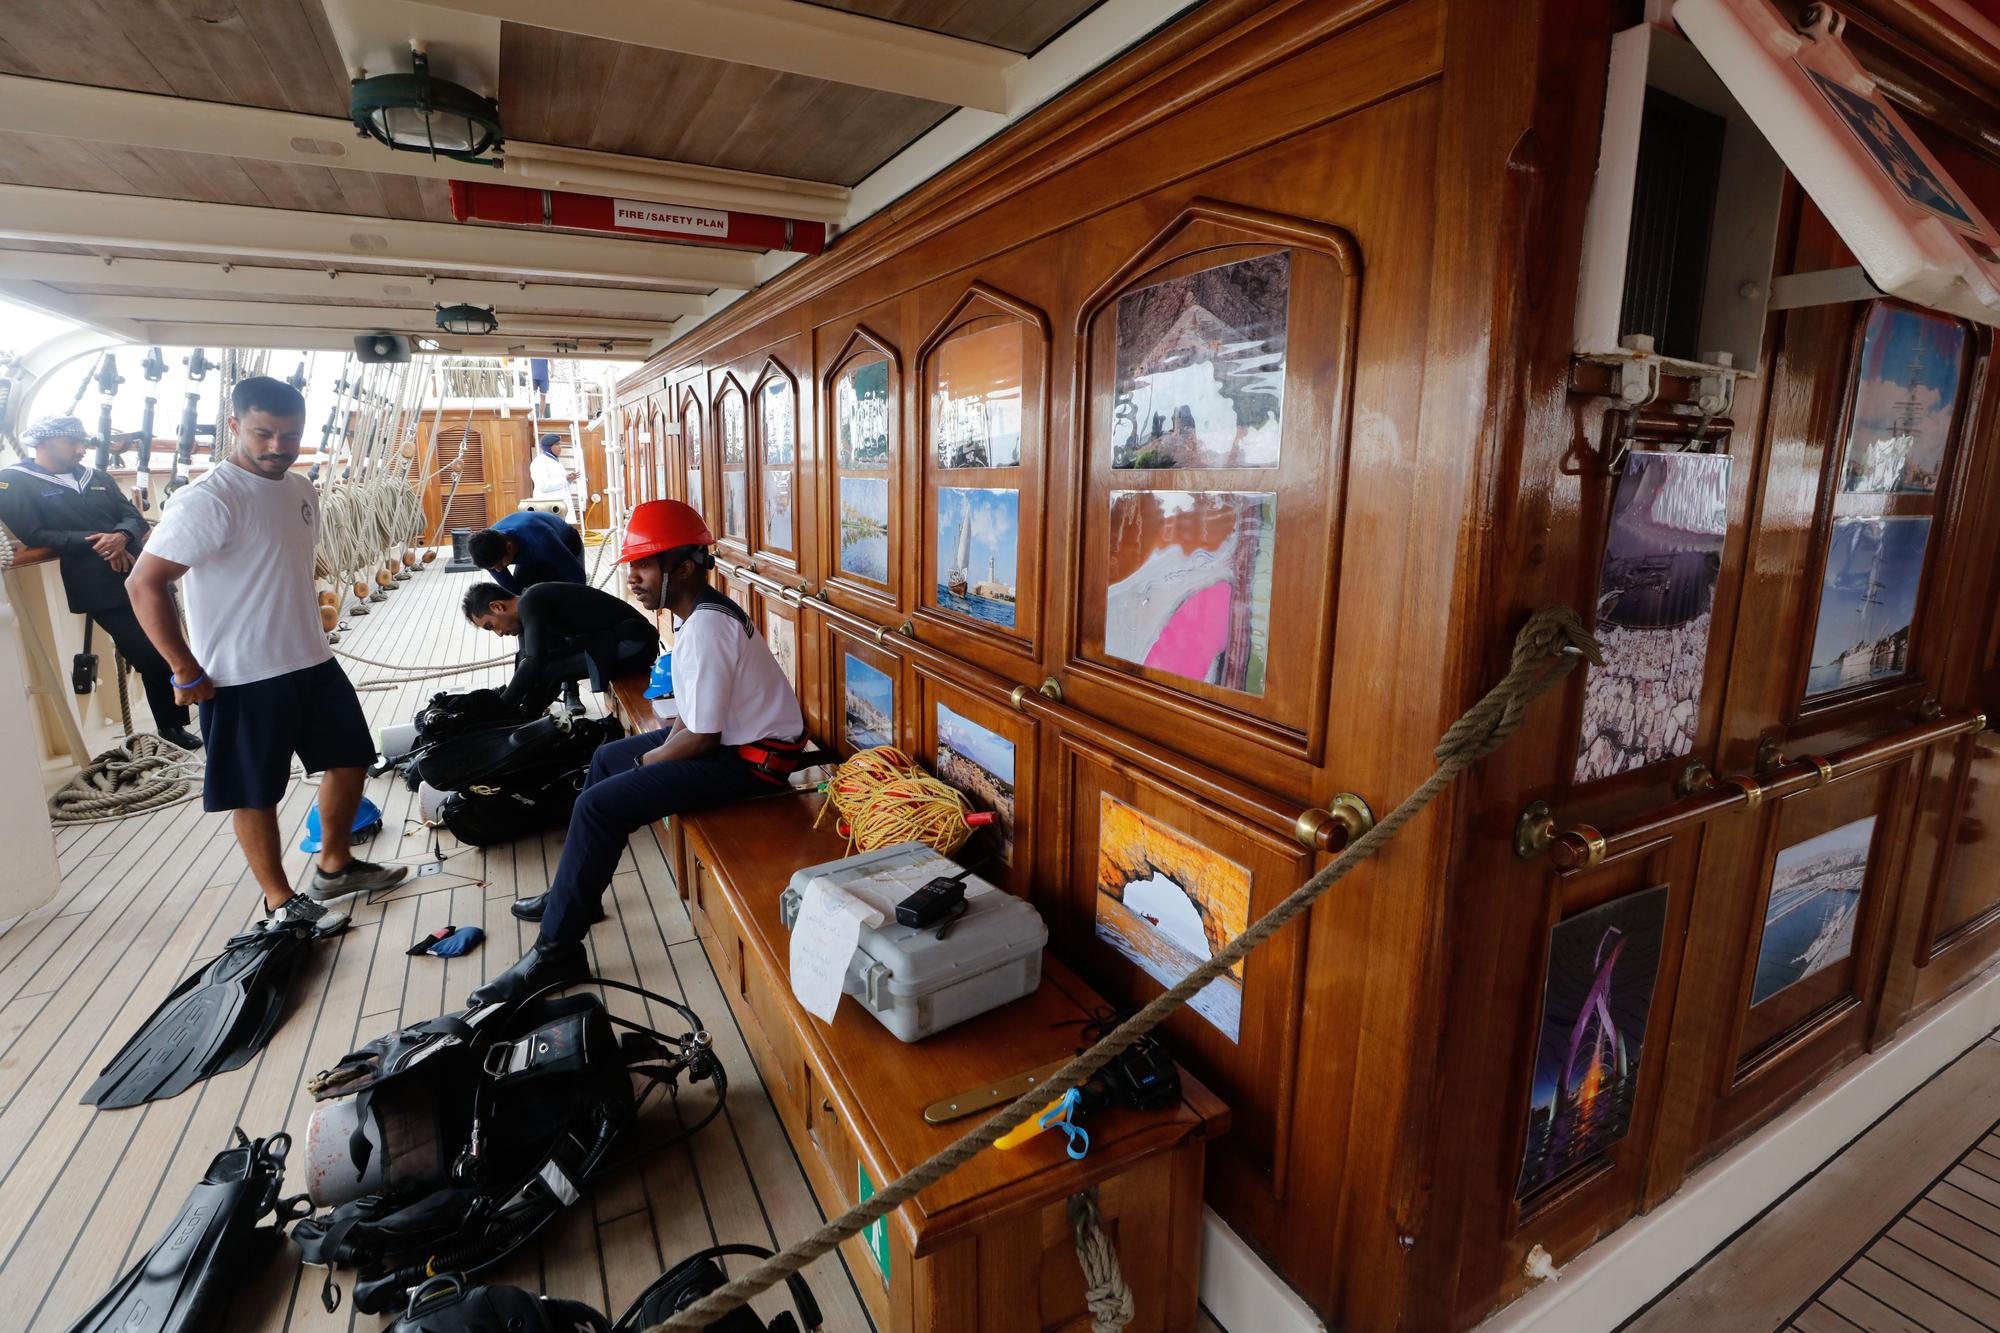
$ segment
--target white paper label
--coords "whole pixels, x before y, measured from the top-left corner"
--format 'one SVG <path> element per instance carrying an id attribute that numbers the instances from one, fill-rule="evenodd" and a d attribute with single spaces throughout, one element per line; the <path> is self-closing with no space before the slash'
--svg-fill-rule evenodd
<path id="1" fill-rule="evenodd" d="M 716 239 L 725 237 L 728 230 L 728 216 L 726 212 L 644 201 L 616 199 L 614 221 L 617 226 L 660 232 L 703 236 Z"/>
<path id="2" fill-rule="evenodd" d="M 880 925 L 881 916 L 824 877 L 817 877 L 807 884 L 790 940 L 790 972 L 793 994 L 807 1011 L 826 1022 L 832 1022 L 840 999 L 847 970 L 858 945 L 863 924 Z"/>

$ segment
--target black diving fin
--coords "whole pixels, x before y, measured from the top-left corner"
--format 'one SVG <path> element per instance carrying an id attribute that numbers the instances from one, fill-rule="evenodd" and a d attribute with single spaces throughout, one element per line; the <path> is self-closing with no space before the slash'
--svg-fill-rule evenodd
<path id="1" fill-rule="evenodd" d="M 125 1108 L 176 1095 L 213 1074 L 241 1067 L 264 1045 L 282 1017 L 294 978 L 313 940 L 345 928 L 346 917 L 328 917 L 315 929 L 305 925 L 252 931 L 229 940 L 222 953 L 184 980 L 119 1051 L 81 1098 L 82 1103 L 106 1109 Z"/>
<path id="2" fill-rule="evenodd" d="M 284 1159 L 291 1143 L 288 1134 L 251 1142 L 237 1129 L 234 1144 L 218 1153 L 161 1239 L 87 1313 L 70 1326 L 69 1333 L 202 1333 L 221 1328 L 231 1291 L 241 1283 L 245 1264 L 257 1259 L 256 1249 L 281 1239 L 284 1226 L 305 1211 L 303 1199 L 281 1200 Z M 257 1226 L 267 1216 L 275 1216 L 271 1227 Z"/>

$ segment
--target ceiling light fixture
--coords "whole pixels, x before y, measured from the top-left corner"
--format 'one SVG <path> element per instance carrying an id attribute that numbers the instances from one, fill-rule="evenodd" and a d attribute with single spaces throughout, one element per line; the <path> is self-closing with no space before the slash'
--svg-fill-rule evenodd
<path id="1" fill-rule="evenodd" d="M 505 143 L 496 102 L 461 85 L 430 74 L 427 56 L 421 46 L 412 46 L 413 71 L 409 73 L 393 73 L 355 79 L 351 84 L 350 117 L 360 133 L 396 151 L 419 152 L 469 163 L 496 164 L 491 155 Z"/>
<path id="2" fill-rule="evenodd" d="M 455 304 L 448 306 L 440 305 L 436 306 L 436 324 L 442 331 L 463 336 L 483 336 L 493 334 L 500 325 L 494 310 L 471 304 Z"/>

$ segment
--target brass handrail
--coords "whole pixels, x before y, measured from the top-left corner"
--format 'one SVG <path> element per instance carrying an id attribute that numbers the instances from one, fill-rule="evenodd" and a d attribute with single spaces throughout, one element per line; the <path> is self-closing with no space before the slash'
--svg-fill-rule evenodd
<path id="1" fill-rule="evenodd" d="M 1825 756 L 1817 754 L 1782 760 L 1758 773 L 1706 778 L 1691 794 L 1624 828 L 1606 831 L 1582 822 L 1563 825 L 1541 801 L 1526 807 L 1516 829 L 1516 852 L 1526 859 L 1546 852 L 1552 863 L 1562 870 L 1590 869 L 1617 855 L 1725 812 L 1754 811 L 1765 802 L 1829 784 L 1838 778 L 1955 736 L 1983 731 L 1988 723 L 1984 712 L 1967 710 Z"/>
<path id="2" fill-rule="evenodd" d="M 1354 792 L 1341 792 L 1326 806 L 1301 809 L 1220 771 L 1176 755 L 1176 778 L 1187 791 L 1268 829 L 1285 834 L 1310 851 L 1338 853 L 1374 826 L 1374 816 L 1367 800 Z M 718 558 L 716 568 L 766 593 L 812 611 L 888 652 L 911 656 L 963 689 L 998 696 L 1002 687 L 947 652 L 921 640 L 907 616 L 894 630 L 827 600 L 823 593 L 807 592 L 808 585 L 783 583 L 742 563 Z M 1153 766 L 1159 757 L 1063 701 L 1061 682 L 1050 676 L 1037 687 L 1018 685 L 1002 697 L 1016 711 L 1082 737 L 1127 762 Z"/>

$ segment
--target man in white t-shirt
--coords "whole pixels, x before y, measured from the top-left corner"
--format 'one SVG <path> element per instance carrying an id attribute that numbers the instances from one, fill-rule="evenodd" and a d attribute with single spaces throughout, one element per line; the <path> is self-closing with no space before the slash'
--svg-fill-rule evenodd
<path id="1" fill-rule="evenodd" d="M 274 924 L 322 919 L 325 899 L 393 886 L 408 872 L 354 859 L 349 836 L 375 746 L 355 691 L 333 656 L 320 622 L 314 578 L 314 555 L 320 520 L 317 492 L 308 478 L 290 472 L 304 432 L 305 406 L 298 389 L 269 377 L 250 377 L 235 386 L 229 423 L 234 447 L 206 475 L 176 493 L 126 582 L 135 613 L 170 667 L 177 702 L 198 706 L 207 754 L 203 808 L 233 812 L 234 831 Z M 276 809 L 284 794 L 295 754 L 308 773 L 323 772 L 318 795 L 322 848 L 304 895 L 294 893 L 284 869 Z M 182 580 L 188 632 L 182 633 L 170 589 Z"/>
<path id="2" fill-rule="evenodd" d="M 471 994 L 472 1006 L 513 998 L 589 974 L 582 937 L 602 915 L 602 897 L 632 834 L 661 819 L 783 789 L 805 748 L 805 722 L 791 683 L 742 608 L 708 586 L 714 539 L 698 513 L 679 501 L 655 500 L 639 504 L 630 516 L 619 560 L 628 566 L 627 589 L 648 610 L 668 609 L 677 619 L 672 668 L 679 722 L 671 731 L 648 732 L 599 747 L 570 819 L 559 865 L 545 894 L 514 903 L 514 915 L 541 923 L 540 937 L 518 964 Z"/>

